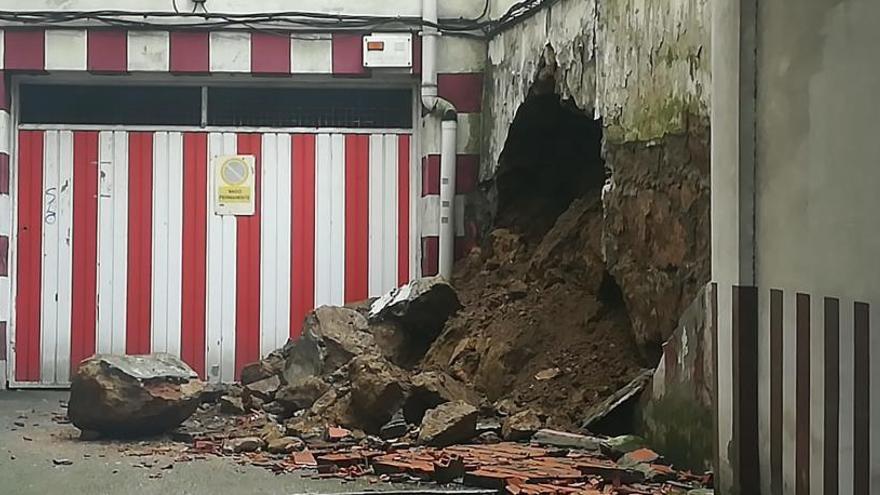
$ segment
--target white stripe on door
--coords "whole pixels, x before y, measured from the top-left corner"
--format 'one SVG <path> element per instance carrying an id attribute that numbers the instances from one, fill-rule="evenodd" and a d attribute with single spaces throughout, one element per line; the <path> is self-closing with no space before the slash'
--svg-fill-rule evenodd
<path id="1" fill-rule="evenodd" d="M 151 339 L 153 352 L 166 352 L 180 357 L 181 339 L 182 242 L 183 192 L 183 137 L 181 133 L 156 132 L 153 141 L 153 204 L 152 253 L 151 312 Z"/>
<path id="2" fill-rule="evenodd" d="M 398 150 L 397 135 L 371 135 L 370 139 L 369 160 L 369 297 L 377 297 L 397 286 L 397 246 L 398 224 L 397 210 L 398 193 L 397 189 L 398 165 Z"/>
<path id="3" fill-rule="evenodd" d="M 125 354 L 126 338 L 127 249 L 128 241 L 128 133 L 119 131 L 115 132 L 106 131 L 99 134 L 99 187 L 98 210 L 98 316 L 96 342 L 97 353 Z"/>
<path id="4" fill-rule="evenodd" d="M 261 271 L 260 310 L 260 349 L 263 356 L 284 345 L 290 334 L 290 297 L 291 285 L 290 274 L 291 252 L 291 136 L 287 134 L 264 134 L 262 138 L 261 217 L 261 255 L 260 267 Z"/>
<path id="5" fill-rule="evenodd" d="M 207 303 L 206 307 L 207 333 L 207 354 L 206 369 L 209 380 L 214 381 L 230 382 L 234 380 L 235 352 L 236 298 L 237 221 L 235 216 L 219 216 L 214 214 L 214 192 L 215 188 L 214 159 L 219 156 L 236 154 L 237 142 L 235 134 L 212 133 L 209 137 L 208 189 L 207 202 L 208 227 L 207 242 Z"/>
<path id="6" fill-rule="evenodd" d="M 315 306 L 330 305 L 342 305 L 344 301 L 345 249 L 345 139 L 343 135 L 318 134 L 316 141 L 315 204 Z"/>
<path id="7" fill-rule="evenodd" d="M 44 155 L 43 246 L 41 298 L 41 382 L 45 384 L 64 384 L 69 381 L 72 268 L 73 202 L 73 133 L 68 131 L 47 131 L 45 135 Z"/>

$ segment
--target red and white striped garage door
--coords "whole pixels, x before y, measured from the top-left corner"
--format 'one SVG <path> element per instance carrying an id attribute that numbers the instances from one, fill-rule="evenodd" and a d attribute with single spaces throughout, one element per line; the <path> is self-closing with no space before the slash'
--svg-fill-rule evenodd
<path id="1" fill-rule="evenodd" d="M 409 279 L 417 264 L 413 262 L 410 165 L 411 137 L 408 133 L 248 133 L 20 130 L 16 184 L 15 301 L 13 335 L 14 384 L 66 385 L 77 362 L 95 353 L 143 353 L 163 351 L 179 355 L 208 380 L 232 381 L 243 367 L 297 335 L 305 314 L 315 306 L 356 301 L 380 294 Z M 259 177 L 256 215 L 247 217 L 216 216 L 212 212 L 210 162 L 215 155 L 255 154 Z"/>

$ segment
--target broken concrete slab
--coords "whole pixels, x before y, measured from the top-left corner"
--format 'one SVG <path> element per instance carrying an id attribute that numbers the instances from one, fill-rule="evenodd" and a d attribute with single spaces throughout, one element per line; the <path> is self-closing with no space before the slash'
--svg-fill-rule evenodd
<path id="1" fill-rule="evenodd" d="M 419 424 L 422 420 L 426 411 L 446 402 L 461 400 L 479 408 L 484 403 L 484 398 L 477 392 L 469 386 L 446 373 L 441 371 L 426 371 L 413 376 L 410 381 L 411 386 L 410 393 L 404 404 L 404 414 L 407 420 L 414 424 Z"/>
<path id="2" fill-rule="evenodd" d="M 576 449 L 594 452 L 599 452 L 603 441 L 598 438 L 590 436 L 548 429 L 539 429 L 531 438 L 531 442 L 540 445 L 562 448 Z"/>
<path id="3" fill-rule="evenodd" d="M 72 380 L 68 410 L 68 416 L 73 424 L 82 430 L 96 431 L 106 436 L 126 437 L 159 434 L 170 430 L 178 426 L 195 412 L 199 405 L 204 385 L 193 370 L 180 359 L 170 354 L 154 354 L 141 356 L 98 355 L 82 362 Z"/>
<path id="4" fill-rule="evenodd" d="M 366 331 L 368 327 L 366 318 L 354 310 L 340 307 L 322 306 L 308 315 L 305 320 L 301 337 L 287 349 L 286 360 L 283 376 L 286 383 L 296 383 L 307 377 L 314 376 L 329 375 L 344 365 L 354 357 L 376 349 L 372 335 Z"/>
<path id="5" fill-rule="evenodd" d="M 520 441 L 529 439 L 537 431 L 543 427 L 544 423 L 540 415 L 532 409 L 526 409 L 506 419 L 503 424 L 501 434 L 504 439 L 508 441 Z"/>
<path id="6" fill-rule="evenodd" d="M 463 401 L 459 400 L 442 404 L 426 412 L 425 416 L 422 422 L 418 438 L 419 443 L 434 446 L 445 446 L 468 441 L 476 435 L 476 427 L 478 411 L 475 407 Z"/>
<path id="7" fill-rule="evenodd" d="M 618 434 L 619 429 L 629 430 L 634 422 L 633 417 L 637 400 L 653 376 L 653 370 L 648 369 L 642 372 L 629 383 L 603 401 L 592 407 L 586 413 L 582 429 L 595 433 L 612 434 Z"/>
<path id="8" fill-rule="evenodd" d="M 441 276 L 418 278 L 403 286 L 392 290 L 376 300 L 371 306 L 369 314 L 370 320 L 392 320 L 400 322 L 411 334 L 420 336 L 432 342 L 437 337 L 448 319 L 462 307 L 456 292 L 449 283 Z"/>

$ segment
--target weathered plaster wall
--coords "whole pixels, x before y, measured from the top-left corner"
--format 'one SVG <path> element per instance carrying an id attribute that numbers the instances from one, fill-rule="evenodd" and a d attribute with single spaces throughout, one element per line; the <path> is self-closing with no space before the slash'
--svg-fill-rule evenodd
<path id="1" fill-rule="evenodd" d="M 677 329 L 663 347 L 663 356 L 654 373 L 650 387 L 644 392 L 638 408 L 639 432 L 651 446 L 679 467 L 701 472 L 712 468 L 714 423 L 713 390 L 715 367 L 713 359 L 713 336 L 709 326 L 712 317 L 709 291 L 711 287 L 705 287 L 682 315 Z"/>
<path id="2" fill-rule="evenodd" d="M 660 3 L 642 0 L 563 0 L 490 39 L 484 114 L 484 141 L 481 177 L 490 180 L 501 162 L 509 126 L 536 81 L 555 86 L 555 91 L 604 123 L 604 157 L 611 176 L 603 195 L 606 218 L 604 245 L 606 263 L 623 290 L 638 339 L 648 350 L 657 348 L 673 332 L 680 314 L 709 277 L 709 136 L 708 129 L 710 22 L 709 0 L 672 0 Z"/>

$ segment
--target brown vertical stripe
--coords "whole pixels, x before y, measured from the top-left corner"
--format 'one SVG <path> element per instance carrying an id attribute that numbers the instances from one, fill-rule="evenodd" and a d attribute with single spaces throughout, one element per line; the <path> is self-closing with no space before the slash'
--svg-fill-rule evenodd
<path id="1" fill-rule="evenodd" d="M 854 449 L 854 475 L 853 486 L 855 495 L 868 495 L 870 485 L 870 358 L 869 305 L 862 303 L 854 303 L 854 330 L 855 334 L 854 345 Z"/>
<path id="2" fill-rule="evenodd" d="M 0 322 L 0 361 L 6 361 L 7 359 L 6 335 L 7 327 L 7 322 L 3 321 L 4 322 Z M 6 384 L 0 383 L 0 387 Z"/>
<path id="3" fill-rule="evenodd" d="M 810 296 L 806 294 L 797 294 L 796 307 L 796 443 L 795 466 L 795 495 L 810 495 L 810 399 L 810 360 L 811 356 L 810 341 Z"/>
<path id="4" fill-rule="evenodd" d="M 719 361 L 718 328 L 718 284 L 713 282 L 710 286 L 711 324 L 712 348 L 712 362 L 714 366 L 712 381 L 714 418 L 713 424 L 714 428 L 713 445 L 713 467 L 714 473 L 720 473 L 720 441 L 719 437 L 720 433 L 719 426 L 720 411 L 719 406 L 719 372 L 718 365 Z"/>
<path id="5" fill-rule="evenodd" d="M 839 404 L 840 400 L 839 385 L 840 380 L 839 361 L 839 300 L 832 298 L 824 298 L 824 340 L 825 360 L 824 379 L 825 383 L 824 436 L 824 490 L 823 495 L 837 495 L 839 482 Z"/>
<path id="6" fill-rule="evenodd" d="M 771 290 L 770 295 L 770 447 L 770 461 L 771 495 L 782 495 L 783 491 L 782 479 L 783 469 L 783 375 L 783 317 L 784 303 L 783 292 L 779 290 Z"/>
<path id="7" fill-rule="evenodd" d="M 733 408 L 733 439 L 735 447 L 734 470 L 739 493 L 760 494 L 760 478 L 758 420 L 758 297 L 757 287 L 748 287 L 734 286 L 733 291 Z"/>

